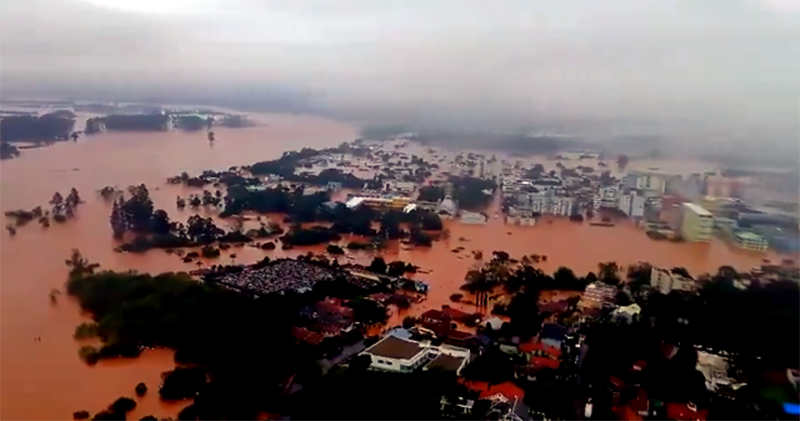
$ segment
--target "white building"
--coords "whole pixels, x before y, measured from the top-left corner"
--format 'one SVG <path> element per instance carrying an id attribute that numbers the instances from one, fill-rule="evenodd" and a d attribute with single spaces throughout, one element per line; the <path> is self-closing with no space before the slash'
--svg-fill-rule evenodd
<path id="1" fill-rule="evenodd" d="M 667 294 L 673 290 L 684 291 L 693 291 L 696 287 L 695 280 L 688 278 L 669 270 L 655 267 L 651 271 L 651 286 L 658 289 L 663 294 Z"/>
<path id="2" fill-rule="evenodd" d="M 639 196 L 635 190 L 627 194 L 619 196 L 617 208 L 628 216 L 635 217 L 642 217 L 644 214 L 645 200 L 646 200 L 644 196 Z"/>
<path id="3" fill-rule="evenodd" d="M 454 371 L 458 376 L 469 361 L 470 353 L 467 349 L 445 345 L 436 347 L 427 342 L 419 342 L 389 334 L 361 353 L 371 357 L 370 369 L 375 370 L 408 373 L 420 369 L 426 370 L 431 369 L 442 369 L 446 371 Z"/>
<path id="4" fill-rule="evenodd" d="M 634 303 L 624 307 L 617 307 L 612 314 L 613 317 L 618 320 L 623 319 L 629 324 L 630 324 L 637 319 L 641 311 L 641 308 L 638 304 Z"/>
<path id="5" fill-rule="evenodd" d="M 625 215 L 629 216 L 631 215 L 632 195 L 621 195 L 618 200 L 618 204 L 617 208 L 622 211 Z"/>
<path id="6" fill-rule="evenodd" d="M 570 197 L 554 197 L 552 203 L 550 213 L 561 216 L 571 216 L 575 199 Z"/>
<path id="7" fill-rule="evenodd" d="M 398 191 L 402 193 L 409 193 L 413 192 L 417 185 L 413 182 L 394 181 L 391 186 L 393 190 Z"/>
<path id="8" fill-rule="evenodd" d="M 610 186 L 606 187 L 600 188 L 597 196 L 594 201 L 594 206 L 596 210 L 602 207 L 611 208 L 616 208 L 618 205 L 620 191 L 619 187 L 615 186 Z"/>
<path id="9" fill-rule="evenodd" d="M 663 194 L 665 190 L 666 182 L 664 176 L 658 174 L 648 173 L 642 173 L 638 174 L 635 174 L 635 185 L 637 189 Z"/>
<path id="10" fill-rule="evenodd" d="M 559 196 L 555 196 L 555 189 L 547 191 L 543 191 L 535 193 L 521 193 L 517 195 L 517 204 L 520 210 L 541 214 L 551 214 L 563 216 L 567 216 L 571 215 L 575 199 L 571 197 Z"/>
<path id="11" fill-rule="evenodd" d="M 598 308 L 603 306 L 603 304 L 611 302 L 614 298 L 617 292 L 617 288 L 601 282 L 594 282 L 586 287 L 579 305 L 582 307 Z"/>

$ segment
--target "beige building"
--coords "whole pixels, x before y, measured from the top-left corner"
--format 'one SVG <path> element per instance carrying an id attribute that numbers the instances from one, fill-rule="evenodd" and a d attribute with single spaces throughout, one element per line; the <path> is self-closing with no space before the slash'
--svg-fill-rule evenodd
<path id="1" fill-rule="evenodd" d="M 682 207 L 682 219 L 680 227 L 681 236 L 686 240 L 692 242 L 709 242 L 713 232 L 713 226 L 714 222 L 713 215 L 702 207 L 692 203 L 685 203 L 681 205 Z"/>
<path id="2" fill-rule="evenodd" d="M 653 267 L 651 271 L 651 287 L 658 289 L 663 294 L 667 294 L 674 290 L 687 291 L 693 291 L 696 289 L 696 285 L 693 279 L 685 277 L 680 274 L 667 269 Z"/>

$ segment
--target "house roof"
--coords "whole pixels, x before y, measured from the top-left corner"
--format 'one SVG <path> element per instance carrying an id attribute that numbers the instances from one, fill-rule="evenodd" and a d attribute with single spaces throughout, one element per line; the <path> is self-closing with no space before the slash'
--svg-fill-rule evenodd
<path id="1" fill-rule="evenodd" d="M 649 403 L 648 396 L 644 388 L 636 388 L 636 395 L 628 401 L 627 406 L 637 413 L 641 411 L 648 411 L 649 407 Z"/>
<path id="2" fill-rule="evenodd" d="M 538 368 L 549 368 L 555 370 L 560 366 L 560 361 L 549 358 L 543 357 L 531 357 L 531 366 Z"/>
<path id="3" fill-rule="evenodd" d="M 530 353 L 532 352 L 541 351 L 557 358 L 561 356 L 561 350 L 547 345 L 540 342 L 525 342 L 527 343 L 520 344 L 518 348 L 520 352 L 525 353 Z"/>
<path id="4" fill-rule="evenodd" d="M 436 369 L 441 369 L 445 371 L 457 371 L 462 365 L 465 359 L 464 357 L 459 357 L 453 356 L 446 354 L 439 354 L 436 358 L 426 365 L 425 370 Z"/>
<path id="5" fill-rule="evenodd" d="M 366 350 L 365 352 L 376 356 L 397 359 L 410 359 L 420 353 L 423 349 L 417 342 L 404 339 L 394 336 L 387 336 Z"/>
<path id="6" fill-rule="evenodd" d="M 618 419 L 622 420 L 633 421 L 640 421 L 644 419 L 638 414 L 638 412 L 628 405 L 620 407 L 616 407 L 614 411 Z"/>
<path id="7" fill-rule="evenodd" d="M 470 314 L 446 305 L 445 304 L 442 308 L 441 312 L 451 318 L 456 320 L 466 318 L 470 316 Z"/>
<path id="8" fill-rule="evenodd" d="M 323 338 L 319 333 L 311 331 L 305 328 L 299 327 L 292 327 L 292 335 L 296 341 L 300 342 L 304 342 L 310 345 L 317 345 L 322 342 Z"/>
<path id="9" fill-rule="evenodd" d="M 479 335 L 475 335 L 473 339 L 481 344 L 485 346 L 487 346 L 491 345 L 492 341 L 492 339 L 488 336 L 484 334 L 477 334 Z"/>
<path id="10" fill-rule="evenodd" d="M 678 403 L 666 403 L 667 417 L 672 420 L 682 421 L 683 420 L 704 420 L 708 418 L 708 410 L 700 410 L 690 404 Z"/>
<path id="11" fill-rule="evenodd" d="M 449 315 L 440 310 L 432 309 L 425 312 L 421 315 L 421 318 L 426 319 L 431 319 L 449 323 L 451 319 Z"/>
<path id="12" fill-rule="evenodd" d="M 517 398 L 523 399 L 525 394 L 523 389 L 520 388 L 510 381 L 495 385 L 491 385 L 487 382 L 479 381 L 472 381 L 466 380 L 462 383 L 468 388 L 480 392 L 480 398 L 483 399 L 491 397 L 499 394 L 508 399 L 513 400 Z"/>
<path id="13" fill-rule="evenodd" d="M 493 317 L 493 318 L 488 319 L 484 324 L 491 327 L 494 330 L 500 330 L 504 322 L 501 318 L 497 317 Z"/>
<path id="14" fill-rule="evenodd" d="M 457 330 L 452 330 L 454 331 L 450 331 L 448 336 L 450 339 L 459 340 L 463 341 L 472 337 L 473 336 L 471 333 Z"/>
<path id="15" fill-rule="evenodd" d="M 609 383 L 610 381 L 611 385 L 618 389 L 623 389 L 626 385 L 625 381 L 615 376 L 610 376 L 609 379 Z"/>
<path id="16" fill-rule="evenodd" d="M 566 309 L 568 305 L 567 300 L 559 300 L 561 301 L 556 301 L 538 305 L 540 312 L 549 313 L 563 313 Z"/>

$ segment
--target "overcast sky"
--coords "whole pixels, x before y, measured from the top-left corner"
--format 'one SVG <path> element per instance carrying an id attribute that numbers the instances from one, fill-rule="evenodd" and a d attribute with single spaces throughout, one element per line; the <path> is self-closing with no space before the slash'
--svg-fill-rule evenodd
<path id="1" fill-rule="evenodd" d="M 565 131 L 643 132 L 714 139 L 761 136 L 798 143 L 800 107 L 800 0 L 333 0 L 0 0 L 0 90 L 7 96 L 70 96 L 135 100 L 170 97 L 180 100 L 269 107 L 312 108 L 368 122 L 381 122 L 563 127 Z"/>

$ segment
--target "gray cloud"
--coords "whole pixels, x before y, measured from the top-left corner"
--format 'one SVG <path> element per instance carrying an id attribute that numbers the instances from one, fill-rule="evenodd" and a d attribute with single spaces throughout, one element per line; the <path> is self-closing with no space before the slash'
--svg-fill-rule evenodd
<path id="1" fill-rule="evenodd" d="M 800 128 L 800 11 L 792 0 L 468 0 L 462 1 L 376 0 L 178 0 L 186 8 L 168 13 L 151 13 L 129 9 L 150 4 L 165 6 L 176 0 L 116 0 L 128 8 L 109 7 L 115 0 L 1 0 L 0 19 L 0 87 L 5 95 L 62 95 L 136 100 L 146 98 L 212 102 L 249 107 L 307 109 L 367 122 L 381 122 L 498 127 L 541 126 L 598 134 L 657 134 L 695 140 L 751 140 L 757 137 L 797 145 Z"/>

